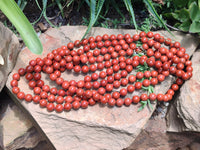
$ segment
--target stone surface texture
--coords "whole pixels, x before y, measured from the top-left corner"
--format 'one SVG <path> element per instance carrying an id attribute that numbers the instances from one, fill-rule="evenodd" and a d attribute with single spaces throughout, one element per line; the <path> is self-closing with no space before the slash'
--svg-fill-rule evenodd
<path id="1" fill-rule="evenodd" d="M 12 70 L 15 65 L 17 59 L 17 55 L 18 55 L 20 49 L 19 48 L 19 43 L 18 39 L 12 31 L 6 27 L 0 22 L 0 57 L 0 91 L 1 91 L 5 84 L 7 80 L 8 76 L 8 75 Z"/>
<path id="2" fill-rule="evenodd" d="M 132 144 L 127 148 L 124 150 L 187 150 L 185 149 L 192 150 L 199 150 L 200 148 L 200 133 L 190 132 L 180 132 L 182 133 L 167 132 L 166 120 L 163 116 L 161 112 L 157 115 L 152 115 L 155 117 L 153 117 L 149 120 L 145 126 L 145 127 Z"/>
<path id="3" fill-rule="evenodd" d="M 42 109 L 36 104 L 18 100 L 12 95 L 14 100 L 26 110 L 30 113 L 30 115 L 37 123 L 52 143 L 56 149 L 62 150 L 67 149 L 73 150 L 90 149 L 95 150 L 99 149 L 120 150 L 129 146 L 135 139 L 150 117 L 153 111 L 150 111 L 146 108 L 140 112 L 137 112 L 139 105 L 132 105 L 129 107 L 124 106 L 120 108 L 114 107 L 112 108 L 98 104 L 86 109 L 80 109 L 77 111 L 73 110 L 69 112 L 58 113 L 54 112 L 48 112 L 45 108 Z M 45 57 L 47 53 L 68 43 L 81 38 L 86 30 L 86 27 L 80 26 L 64 26 L 58 29 L 50 29 L 40 37 L 43 43 L 44 51 L 41 57 Z M 11 90 L 10 83 L 12 74 L 17 71 L 21 66 L 27 66 L 29 60 L 40 57 L 31 53 L 26 47 L 19 55 L 16 65 L 7 82 L 8 89 Z M 107 34 L 109 35 L 114 34 L 124 34 L 128 33 L 132 35 L 137 32 L 132 30 L 93 28 L 89 36 L 93 36 Z M 176 36 L 176 40 L 181 42 L 182 45 L 194 51 L 197 45 L 197 41 L 192 36 L 174 32 Z M 165 93 L 168 90 L 174 79 L 171 75 L 161 84 L 155 87 L 155 92 Z M 83 79 L 84 75 L 71 73 L 66 71 L 62 75 L 63 78 L 68 80 L 72 79 L 77 80 Z M 19 83 L 19 87 L 26 93 L 33 93 L 28 87 L 27 82 L 23 77 Z M 50 81 L 47 75 L 42 74 L 42 79 L 48 84 L 55 87 L 55 83 Z M 161 34 L 166 37 L 171 37 L 169 33 L 161 31 Z M 191 44 L 188 46 L 185 42 L 190 40 Z M 155 110 L 155 105 L 153 105 L 153 106 Z"/>
<path id="4" fill-rule="evenodd" d="M 8 95 L 7 96 L 5 89 L 0 92 L 1 103 L 0 108 L 0 147 L 5 150 L 12 150 L 24 148 L 28 149 L 32 149 L 37 148 L 37 150 L 39 146 L 45 148 L 43 149 L 53 150 L 50 146 L 45 140 L 44 136 L 38 132 L 36 128 L 34 127 L 32 122 L 26 114 L 16 105 L 15 104 Z"/>
<path id="5" fill-rule="evenodd" d="M 36 146 L 40 141 L 44 140 L 44 139 L 36 130 L 36 128 L 34 128 L 32 123 L 29 119 L 26 114 L 25 114 L 15 105 L 8 105 L 8 106 L 1 120 L 0 125 L 2 129 L 2 134 L 3 144 L 4 149 L 9 150 L 17 149 L 22 148 L 31 148 Z"/>
<path id="6" fill-rule="evenodd" d="M 192 78 L 184 83 L 180 90 L 180 94 L 176 97 L 176 99 L 174 103 L 169 110 L 167 117 L 168 123 L 168 131 L 176 132 L 185 131 L 193 131 L 200 132 L 200 91 L 199 93 L 200 87 L 200 49 L 194 53 L 192 58 L 193 76 Z"/>
<path id="7" fill-rule="evenodd" d="M 39 142 L 44 140 L 44 138 L 37 132 L 36 128 L 33 127 L 32 123 L 28 118 L 26 115 L 24 115 L 22 111 L 15 105 L 11 107 L 9 105 L 0 124 L 3 128 L 2 133 L 3 131 L 3 143 L 5 150 L 10 150 L 22 148 L 31 148 L 36 147 Z"/>
<path id="8" fill-rule="evenodd" d="M 11 107 L 9 105 L 6 111 L 2 120 L 1 119 L 1 124 L 3 127 L 3 133 L 4 145 L 6 146 L 10 144 L 15 139 L 21 135 L 21 137 L 24 133 L 28 132 L 26 131 L 32 127 L 32 124 L 26 116 L 27 115 L 22 115 L 23 113 L 20 109 L 15 106 Z"/>

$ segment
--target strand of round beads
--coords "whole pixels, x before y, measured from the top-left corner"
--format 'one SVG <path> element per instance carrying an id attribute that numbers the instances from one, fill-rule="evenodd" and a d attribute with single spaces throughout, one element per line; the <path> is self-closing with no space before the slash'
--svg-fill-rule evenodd
<path id="1" fill-rule="evenodd" d="M 122 34 L 108 36 L 107 34 L 100 36 L 93 37 L 72 43 L 68 43 L 67 46 L 63 46 L 50 52 L 44 59 L 38 58 L 34 60 L 30 60 L 29 65 L 25 68 L 20 68 L 17 73 L 13 73 L 13 80 L 11 81 L 12 91 L 21 100 L 25 99 L 28 102 L 39 103 L 41 107 L 46 107 L 48 111 L 53 111 L 54 109 L 58 112 L 62 112 L 64 110 L 68 111 L 72 109 L 86 108 L 90 105 L 93 105 L 98 102 L 112 106 L 116 105 L 120 107 L 124 104 L 124 105 L 128 106 L 132 103 L 137 103 L 140 101 L 147 101 L 148 99 L 152 101 L 170 101 L 174 95 L 174 91 L 177 91 L 184 81 L 192 77 L 192 63 L 189 59 L 189 55 L 185 53 L 185 48 L 181 47 L 180 42 L 172 42 L 171 39 L 166 39 L 158 33 L 154 34 L 151 32 L 141 32 L 140 34 L 136 34 L 131 37 L 129 34 L 122 35 Z M 144 93 L 140 95 L 135 95 L 131 98 L 127 97 L 127 93 L 132 93 L 136 90 L 139 90 L 144 87 L 154 86 L 163 81 L 170 74 L 177 77 L 176 82 L 171 87 L 166 94 L 160 94 L 151 93 L 148 95 Z M 84 80 L 77 81 L 73 80 L 68 81 L 63 79 L 61 75 L 65 70 L 85 74 Z M 21 76 L 25 76 L 26 79 L 30 88 L 33 89 L 34 95 L 23 93 L 18 86 L 18 82 Z M 42 79 L 41 81 L 41 72 L 49 74 L 50 80 L 55 81 L 57 85 L 61 87 L 60 89 L 46 85 Z M 140 65 L 146 65 L 152 69 L 144 72 L 137 72 L 135 76 L 133 73 L 134 69 Z M 137 55 L 133 56 L 133 54 L 140 52 L 145 53 L 140 57 Z M 141 41 L 142 45 L 141 47 L 137 47 L 137 41 Z M 145 79 L 141 82 L 138 80 Z M 90 73 L 92 75 L 86 75 Z"/>

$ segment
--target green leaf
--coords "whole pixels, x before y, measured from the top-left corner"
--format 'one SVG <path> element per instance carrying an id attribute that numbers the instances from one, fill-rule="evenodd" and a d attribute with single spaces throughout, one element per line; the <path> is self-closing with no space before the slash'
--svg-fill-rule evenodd
<path id="1" fill-rule="evenodd" d="M 135 17 L 134 11 L 132 5 L 131 0 L 124 0 L 125 5 L 130 14 L 131 14 L 132 20 L 136 30 L 137 30 L 138 27 L 136 22 Z"/>
<path id="2" fill-rule="evenodd" d="M 63 6 L 62 8 L 61 0 L 56 0 L 56 3 L 61 12 L 62 17 L 64 17 Z"/>
<path id="3" fill-rule="evenodd" d="M 172 14 L 174 13 L 165 13 L 161 15 L 163 15 L 163 16 L 169 19 L 173 19 L 174 18 Z"/>
<path id="4" fill-rule="evenodd" d="M 141 105 L 143 106 L 139 107 L 138 112 L 139 112 L 144 109 L 145 106 Z"/>
<path id="5" fill-rule="evenodd" d="M 39 4 L 38 0 L 35 0 L 36 3 L 39 9 L 42 10 Z"/>
<path id="6" fill-rule="evenodd" d="M 144 65 L 138 65 L 136 68 L 136 72 L 144 72 L 148 70 L 150 70 L 150 69 L 146 63 L 145 61 Z"/>
<path id="7" fill-rule="evenodd" d="M 196 0 L 189 0 L 188 5 L 187 3 L 188 7 L 189 8 L 191 4 L 191 3 L 196 2 Z"/>
<path id="8" fill-rule="evenodd" d="M 199 33 L 200 31 L 200 22 L 195 21 L 193 22 L 192 23 L 190 27 L 189 31 L 193 33 Z"/>
<path id="9" fill-rule="evenodd" d="M 198 0 L 198 5 L 200 10 L 200 0 Z"/>
<path id="10" fill-rule="evenodd" d="M 188 1 L 186 0 L 173 0 L 174 5 L 180 8 L 182 8 L 186 6 Z"/>
<path id="11" fill-rule="evenodd" d="M 96 11 L 96 16 L 95 21 L 96 23 L 96 19 L 97 20 L 102 8 L 105 1 L 106 0 L 98 0 Z"/>
<path id="12" fill-rule="evenodd" d="M 94 24 L 97 20 L 100 12 L 101 12 L 102 7 L 105 1 L 106 0 L 99 0 L 96 8 L 96 2 L 97 4 L 96 0 L 90 0 L 90 21 L 87 29 L 84 35 L 81 40 L 83 40 L 85 37 L 89 32 Z"/>
<path id="13" fill-rule="evenodd" d="M 136 53 L 132 56 L 139 56 L 140 57 L 144 55 L 145 54 L 140 53 Z M 138 65 L 141 66 L 143 65 Z"/>
<path id="14" fill-rule="evenodd" d="M 149 90 L 149 87 L 146 87 L 142 86 L 142 90 Z"/>
<path id="15" fill-rule="evenodd" d="M 106 16 L 110 8 L 110 5 L 111 1 L 109 0 L 110 1 L 105 1 L 105 7 L 104 16 Z M 116 3 L 115 4 L 116 6 Z"/>
<path id="16" fill-rule="evenodd" d="M 149 107 L 151 112 L 153 109 L 153 105 L 152 107 L 151 103 L 149 99 L 147 100 L 148 104 Z"/>
<path id="17" fill-rule="evenodd" d="M 77 11 L 78 11 L 79 13 L 80 9 L 85 1 L 81 0 L 80 4 L 79 2 L 78 5 Z"/>
<path id="18" fill-rule="evenodd" d="M 147 70 L 149 68 L 146 62 L 144 62 L 144 66 Z"/>
<path id="19" fill-rule="evenodd" d="M 47 2 L 47 0 L 42 0 L 43 6 L 43 11 L 42 12 L 43 16 L 45 19 L 51 26 L 56 28 L 56 26 L 51 23 L 46 14 Z"/>
<path id="20" fill-rule="evenodd" d="M 142 101 L 139 103 L 143 104 L 147 104 L 147 101 Z"/>
<path id="21" fill-rule="evenodd" d="M 172 15 L 173 17 L 181 22 L 184 22 L 190 19 L 189 11 L 187 9 L 183 8 L 183 9 L 175 11 L 175 13 L 172 13 Z"/>
<path id="22" fill-rule="evenodd" d="M 151 84 L 149 87 L 149 92 L 148 90 L 149 93 L 147 94 L 154 93 L 154 88 Z"/>
<path id="23" fill-rule="evenodd" d="M 174 19 L 179 20 L 179 18 L 180 10 L 178 10 L 173 13 L 170 14 L 172 15 Z"/>
<path id="24" fill-rule="evenodd" d="M 2 11 L 8 18 L 16 28 L 20 34 L 26 45 L 31 51 L 32 52 L 36 54 L 42 54 L 43 50 L 42 44 L 41 43 L 37 35 L 32 26 L 28 20 L 20 9 L 17 5 L 14 0 L 0 0 L 0 8 Z"/>
<path id="25" fill-rule="evenodd" d="M 95 22 L 96 8 L 96 0 L 91 0 L 90 3 L 90 21 L 87 29 L 84 35 L 81 40 L 84 39 L 87 34 L 88 34 Z"/>
<path id="26" fill-rule="evenodd" d="M 85 1 L 90 8 L 90 4 L 89 0 L 85 0 Z"/>
<path id="27" fill-rule="evenodd" d="M 186 32 L 187 31 L 189 31 L 190 26 L 192 22 L 189 20 L 188 20 L 184 22 L 178 26 L 179 29 Z"/>
<path id="28" fill-rule="evenodd" d="M 125 16 L 123 14 L 120 10 L 118 6 L 118 5 L 115 0 L 110 0 L 110 1 L 112 5 L 120 16 L 121 16 L 123 20 L 125 20 Z"/>
<path id="29" fill-rule="evenodd" d="M 143 46 L 142 45 L 143 43 L 141 41 L 137 41 L 135 42 L 137 47 Z"/>
<path id="30" fill-rule="evenodd" d="M 23 11 L 27 4 L 27 1 L 25 0 L 26 1 L 22 0 L 23 1 L 19 0 L 18 1 L 17 5 L 19 6 L 22 11 Z"/>
<path id="31" fill-rule="evenodd" d="M 68 8 L 74 1 L 75 0 L 70 0 L 70 1 L 67 5 Z M 84 1 L 83 0 L 83 2 L 84 2 Z M 77 8 L 77 10 L 78 10 L 78 9 Z"/>
<path id="32" fill-rule="evenodd" d="M 175 23 L 174 27 L 179 28 L 179 27 L 181 24 L 182 23 L 178 22 L 176 23 Z"/>
<path id="33" fill-rule="evenodd" d="M 43 11 L 45 11 L 41 9 L 40 4 L 39 6 L 38 0 L 35 0 L 36 3 L 39 9 L 42 10 L 42 11 L 42 12 L 37 20 L 32 23 L 33 25 L 39 21 L 43 15 Z"/>
<path id="34" fill-rule="evenodd" d="M 138 112 L 144 109 L 147 104 L 147 101 L 140 101 L 141 105 L 139 109 L 138 108 Z"/>
<path id="35" fill-rule="evenodd" d="M 191 4 L 189 8 L 190 17 L 192 21 L 199 21 L 200 19 L 200 11 L 199 7 L 198 7 L 196 2 L 195 2 L 191 3 Z"/>
<path id="36" fill-rule="evenodd" d="M 146 78 L 141 78 L 143 79 L 138 79 L 135 81 L 140 82 L 144 82 L 142 81 Z"/>
<path id="37" fill-rule="evenodd" d="M 160 17 L 153 6 L 150 0 L 143 0 L 144 2 L 147 6 L 150 13 L 156 18 L 157 22 L 162 24 L 162 25 L 170 34 L 174 36 L 168 28 L 164 22 Z"/>

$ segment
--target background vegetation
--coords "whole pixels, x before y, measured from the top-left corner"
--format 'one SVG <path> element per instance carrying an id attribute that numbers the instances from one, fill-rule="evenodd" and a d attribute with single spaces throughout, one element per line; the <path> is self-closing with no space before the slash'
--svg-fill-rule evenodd
<path id="1" fill-rule="evenodd" d="M 163 29 L 168 31 L 173 30 L 177 30 L 191 33 L 200 34 L 200 0 L 133 0 L 123 0 L 119 1 L 115 0 L 48 0 L 15 0 L 17 4 L 31 23 L 38 33 L 37 27 L 38 23 L 42 22 L 46 27 L 58 27 L 62 25 L 87 25 L 88 29 L 84 36 L 89 32 L 92 26 L 98 26 L 106 28 L 123 28 L 138 29 L 147 32 L 151 30 L 156 30 Z M 17 33 L 13 25 L 14 24 L 11 19 L 12 25 L 6 18 L 2 18 L 0 13 L 0 20 L 7 26 Z M 7 1 L 14 2 L 13 0 L 1 0 L 0 5 L 4 1 L 9 2 Z M 11 2 L 10 5 L 14 5 Z M 16 29 L 20 32 L 18 28 Z M 21 35 L 22 39 L 24 37 Z M 18 22 L 19 24 L 22 22 Z"/>

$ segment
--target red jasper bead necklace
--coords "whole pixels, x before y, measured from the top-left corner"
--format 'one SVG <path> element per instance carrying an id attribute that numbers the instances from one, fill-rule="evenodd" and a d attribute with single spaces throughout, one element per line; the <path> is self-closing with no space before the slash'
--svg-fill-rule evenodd
<path id="1" fill-rule="evenodd" d="M 18 99 L 30 102 L 39 103 L 40 107 L 46 107 L 48 111 L 56 110 L 57 112 L 68 111 L 72 109 L 87 108 L 89 104 L 91 106 L 96 103 L 100 103 L 104 105 L 115 106 L 121 107 L 123 105 L 129 106 L 132 103 L 136 103 L 149 100 L 154 101 L 170 101 L 174 95 L 174 91 L 177 91 L 184 81 L 192 77 L 192 63 L 189 59 L 189 55 L 185 53 L 185 48 L 182 47 L 178 41 L 173 43 L 171 39 L 166 39 L 158 33 L 148 32 L 149 33 L 142 32 L 132 36 L 128 34 L 123 35 L 121 34 L 108 36 L 106 33 L 102 36 L 90 37 L 89 39 L 77 40 L 73 43 L 68 43 L 67 46 L 63 46 L 48 53 L 46 57 L 42 59 L 37 57 L 35 60 L 30 60 L 29 65 L 25 68 L 20 68 L 17 73 L 12 74 L 13 80 L 11 81 L 12 91 L 16 95 Z M 163 81 L 169 74 L 177 77 L 176 81 L 167 92 L 166 94 L 160 94 L 150 93 L 149 95 L 144 92 L 140 95 L 135 95 L 131 98 L 126 95 L 144 87 L 154 86 Z M 69 81 L 62 78 L 61 75 L 66 70 L 76 73 L 81 73 L 85 75 L 84 79 L 79 81 L 71 80 Z M 18 82 L 23 75 L 27 81 L 27 83 L 34 93 L 34 95 L 23 93 L 18 86 Z M 41 72 L 49 74 L 49 78 L 62 88 L 51 87 L 45 84 L 43 80 L 41 80 Z M 138 65 L 146 65 L 151 68 L 149 71 L 140 72 L 140 71 L 133 75 L 133 71 Z M 141 41 L 142 45 L 141 47 L 137 47 L 137 41 Z M 142 52 L 142 56 L 137 55 L 138 52 Z M 89 73 L 92 75 L 87 75 Z"/>

